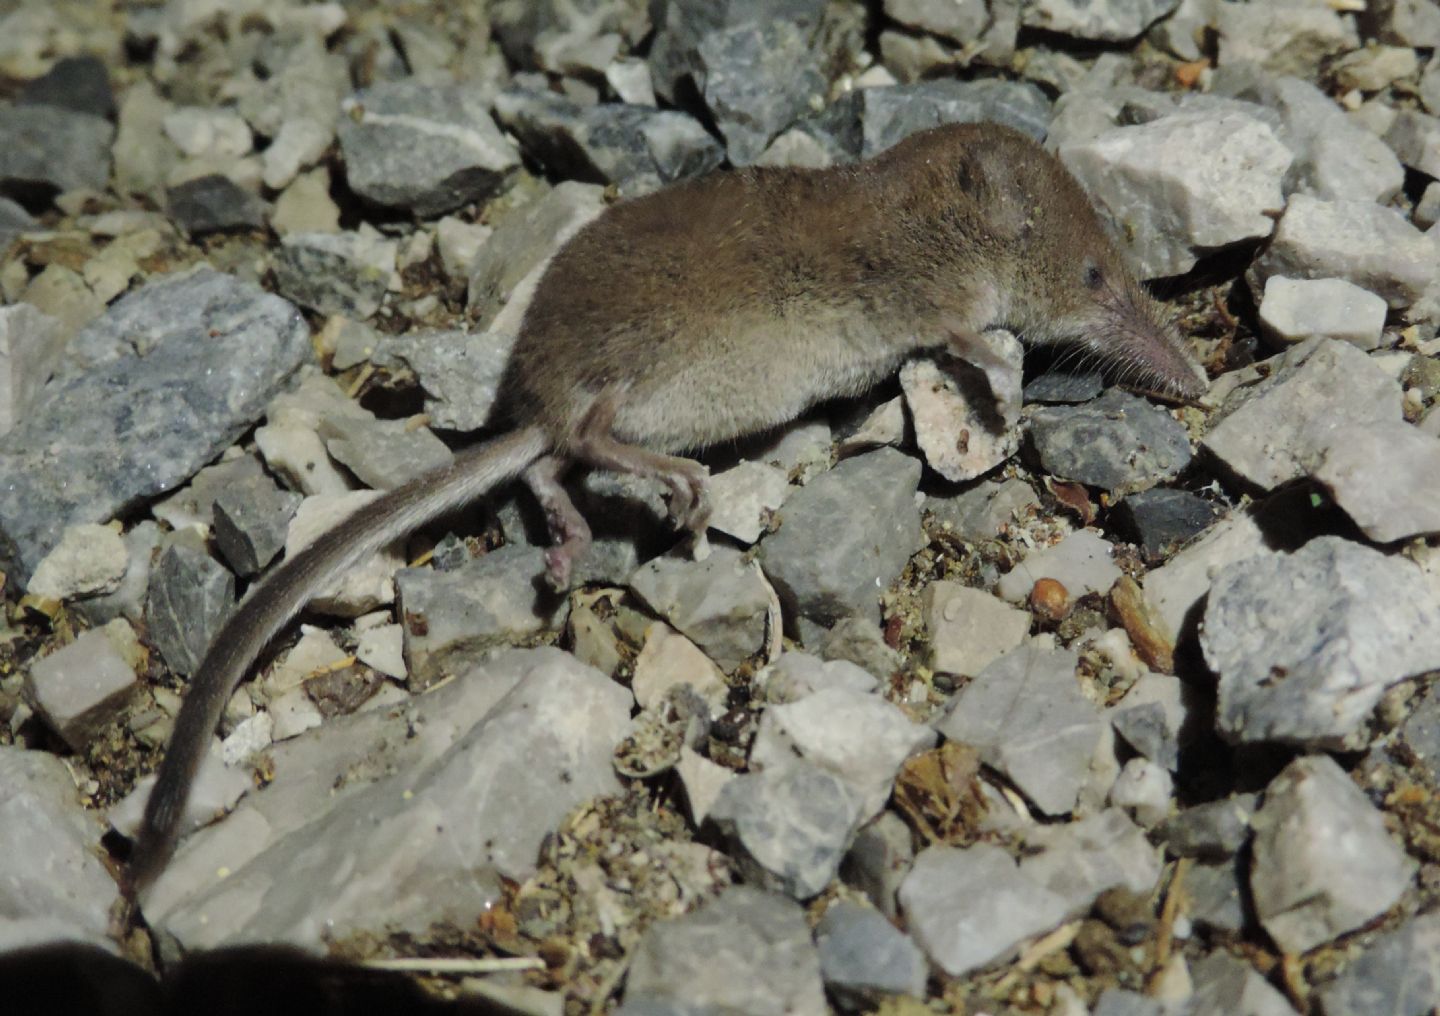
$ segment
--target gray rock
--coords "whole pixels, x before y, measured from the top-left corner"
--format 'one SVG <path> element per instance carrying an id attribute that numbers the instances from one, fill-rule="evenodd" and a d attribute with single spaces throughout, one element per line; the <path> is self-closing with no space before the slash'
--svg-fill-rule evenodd
<path id="1" fill-rule="evenodd" d="M 289 524 L 302 499 L 299 493 L 281 490 L 267 475 L 261 475 L 218 493 L 213 503 L 214 518 L 213 527 L 216 547 L 239 576 L 248 578 L 256 575 L 272 561 L 284 546 Z"/>
<path id="2" fill-rule="evenodd" d="M 1404 165 L 1429 177 L 1440 176 L 1440 119 L 1415 110 L 1398 110 L 1390 127 L 1383 138 Z"/>
<path id="3" fill-rule="evenodd" d="M 1257 797 L 1253 794 L 1239 794 L 1184 809 L 1160 825 L 1155 831 L 1171 853 L 1177 856 L 1216 861 L 1235 856 L 1250 838 L 1252 817 L 1257 806 Z"/>
<path id="4" fill-rule="evenodd" d="M 7 950 L 68 940 L 85 942 L 115 953 L 116 945 L 107 935 L 110 908 L 118 899 L 118 887 L 101 861 L 103 825 L 82 806 L 73 776 L 63 761 L 49 752 L 29 751 L 13 746 L 0 746 L 0 779 L 7 791 L 0 799 L 0 856 L 4 857 L 5 878 L 0 879 L 0 908 L 5 915 L 0 932 Z"/>
<path id="5" fill-rule="evenodd" d="M 1238 109 L 1222 108 L 1178 112 L 1147 123 L 1113 128 L 1093 139 L 1062 144 L 1057 153 L 1113 224 L 1142 277 L 1170 276 L 1189 271 L 1201 254 L 1236 242 L 1270 235 L 1275 223 L 1267 214 L 1283 207 L 1281 183 L 1293 157 L 1265 122 Z"/>
<path id="6" fill-rule="evenodd" d="M 1384 298 L 1392 309 L 1406 308 L 1419 301 L 1434 280 L 1440 260 L 1434 240 L 1418 230 L 1399 213 L 1368 201 L 1324 200 L 1297 193 L 1291 196 L 1268 247 L 1255 261 L 1245 276 L 1253 294 L 1261 295 L 1266 280 L 1275 275 L 1306 279 L 1341 278 Z"/>
<path id="7" fill-rule="evenodd" d="M 992 539 L 1004 532 L 1011 524 L 1025 519 L 1030 509 L 1038 507 L 1040 503 L 1029 483 L 1019 479 L 983 480 L 950 497 L 936 495 L 927 497 L 924 507 L 930 511 L 939 524 L 964 540 L 979 542 Z"/>
<path id="8" fill-rule="evenodd" d="M 521 546 L 504 546 L 447 573 L 423 568 L 403 568 L 395 577 L 405 629 L 405 657 L 412 685 L 425 687 L 477 652 L 563 625 L 566 603 L 544 584 L 544 554 L 540 549 Z"/>
<path id="9" fill-rule="evenodd" d="M 1389 147 L 1378 137 L 1350 119 L 1341 107 L 1311 82 L 1294 77 L 1268 75 L 1249 63 L 1216 72 L 1211 92 L 1259 103 L 1276 111 L 1281 119 L 1279 138 L 1296 156 L 1286 177 L 1286 193 L 1299 190 L 1322 199 L 1386 202 L 1399 193 L 1404 181 L 1404 169 Z"/>
<path id="10" fill-rule="evenodd" d="M 851 614 L 878 620 L 878 595 L 900 573 L 908 559 L 924 544 L 915 497 L 921 469 L 920 462 L 890 448 L 846 460 L 793 494 L 786 502 L 779 531 L 767 536 L 760 546 L 764 571 L 791 612 L 825 626 Z"/>
<path id="11" fill-rule="evenodd" d="M 1440 440 L 1407 423 L 1394 422 L 1358 427 L 1330 446 L 1312 476 L 1329 489 L 1335 500 L 1373 542 L 1385 543 L 1440 531 L 1440 502 L 1429 489 L 1424 479 L 1440 476 Z"/>
<path id="12" fill-rule="evenodd" d="M 151 571 L 145 616 L 149 636 L 172 671 L 186 676 L 195 672 L 209 644 L 235 603 L 235 578 L 229 571 L 202 550 L 174 543 L 162 553 Z"/>
<path id="13" fill-rule="evenodd" d="M 958 43 L 966 43 L 980 36 L 992 19 L 985 0 L 884 0 L 884 11 L 886 16 L 910 28 L 943 37 Z"/>
<path id="14" fill-rule="evenodd" d="M 744 166 L 755 162 L 772 139 L 825 96 L 827 85 L 821 66 L 822 53 L 811 43 L 809 31 L 802 25 L 782 18 L 736 25 L 707 33 L 696 48 L 697 65 L 696 80 L 702 83 L 703 98 L 725 142 L 731 165 Z"/>
<path id="15" fill-rule="evenodd" d="M 45 74 L 26 82 L 16 98 L 16 105 L 54 107 L 101 118 L 112 119 L 116 112 L 116 104 L 105 63 L 98 57 L 89 54 L 62 58 L 56 61 Z"/>
<path id="16" fill-rule="evenodd" d="M 792 759 L 780 766 L 737 776 L 725 785 L 710 812 L 710 818 L 733 843 L 735 860 L 746 880 L 804 901 L 820 893 L 834 877 L 862 817 L 862 798 L 841 778 L 809 761 Z"/>
<path id="17" fill-rule="evenodd" d="M 10 190 L 40 190 L 52 193 L 79 190 L 103 191 L 108 184 L 111 165 L 110 147 L 116 129 L 102 117 L 50 105 L 0 106 L 0 184 Z"/>
<path id="18" fill-rule="evenodd" d="M 882 631 L 874 620 L 853 616 L 841 620 L 821 637 L 819 652 L 823 659 L 832 662 L 846 661 L 882 680 L 890 679 L 901 667 L 902 659 L 898 651 L 887 644 Z"/>
<path id="19" fill-rule="evenodd" d="M 1146 704 L 1117 709 L 1111 721 L 1116 732 L 1141 756 L 1152 761 L 1172 772 L 1177 770 L 1179 762 L 1179 742 L 1166 717 L 1164 707 L 1158 703 L 1151 702 Z"/>
<path id="20" fill-rule="evenodd" d="M 1023 27 L 1050 31 L 1082 39 L 1115 42 L 1131 40 L 1143 33 L 1151 24 L 1173 11 L 1179 5 L 1179 0 L 1111 0 L 1107 3 L 1093 4 L 1080 0 L 1039 0 L 1025 6 L 1022 21 Z"/>
<path id="21" fill-rule="evenodd" d="M 1014 603 L 1022 603 L 1027 599 L 1035 583 L 1044 577 L 1054 579 L 1064 586 L 1071 602 L 1090 593 L 1106 593 L 1121 576 L 1120 570 L 1112 561 L 1112 546 L 1097 534 L 1089 530 L 1077 530 L 1064 537 L 1059 543 L 1031 553 L 999 580 L 995 590 L 1004 599 Z"/>
<path id="22" fill-rule="evenodd" d="M 626 978 L 625 1000 L 620 1012 L 630 1016 L 710 1012 L 746 1013 L 752 1016 L 824 1016 L 829 1011 L 824 999 L 819 960 L 801 907 L 791 900 L 745 886 L 735 886 L 683 917 L 654 922 L 646 931 L 634 953 Z"/>
<path id="23" fill-rule="evenodd" d="M 214 519 L 214 502 L 226 491 L 265 482 L 268 478 L 259 460 L 254 455 L 242 455 L 237 457 L 228 458 L 198 470 L 186 485 L 151 505 L 151 513 L 155 519 L 168 525 L 172 531 L 195 527 L 207 530 L 212 527 Z"/>
<path id="24" fill-rule="evenodd" d="M 382 206 L 404 208 L 421 217 L 434 217 L 494 194 L 519 165 L 518 154 L 491 120 L 487 89 L 467 84 L 439 86 L 407 81 L 380 82 L 343 102 L 336 124 L 350 188 L 362 197 Z"/>
<path id="25" fill-rule="evenodd" d="M 454 458 L 448 447 L 427 428 L 412 426 L 411 421 L 334 414 L 323 417 L 320 422 L 319 433 L 332 457 L 345 466 L 365 485 L 374 489 L 391 490 L 401 486 L 425 472 L 447 464 Z"/>
<path id="26" fill-rule="evenodd" d="M 136 673 L 105 629 L 94 629 L 83 633 L 68 645 L 32 663 L 26 674 L 26 689 L 40 716 L 74 750 L 84 752 L 96 732 L 114 720 L 128 705 L 138 687 Z M 134 635 L 124 621 L 118 621 L 132 639 Z"/>
<path id="27" fill-rule="evenodd" d="M 1212 424 L 1201 445 L 1243 479 L 1266 490 L 1296 479 L 1318 468 L 1332 447 L 1346 442 L 1357 428 L 1401 421 L 1401 390 L 1397 381 L 1350 343 L 1313 338 L 1270 360 L 1264 380 L 1231 396 L 1225 405 L 1225 416 Z"/>
<path id="28" fill-rule="evenodd" d="M 9 198 L 0 197 L 0 251 L 6 250 L 20 234 L 37 227 L 38 223 L 24 208 Z"/>
<path id="29" fill-rule="evenodd" d="M 1413 710 L 1400 727 L 1400 736 L 1416 760 L 1416 764 L 1429 778 L 1432 785 L 1440 781 L 1440 686 L 1432 684 L 1420 694 Z"/>
<path id="30" fill-rule="evenodd" d="M 899 893 L 910 931 L 933 963 L 954 978 L 1009 956 L 1026 939 L 1049 930 L 1063 920 L 1068 909 L 1063 898 L 1029 879 L 1004 850 L 985 842 L 964 849 L 937 845 L 920 852 Z"/>
<path id="31" fill-rule="evenodd" d="M 1432 912 L 1409 920 L 1399 928 L 1377 937 L 1360 956 L 1344 968 L 1339 977 L 1319 989 L 1320 1007 L 1325 1016 L 1366 1016 L 1380 1012 L 1404 1016 L 1422 1016 L 1440 1005 L 1440 915 Z"/>
<path id="32" fill-rule="evenodd" d="M 1243 743 L 1274 741 L 1304 747 L 1357 748 L 1366 742 L 1365 724 L 1387 687 L 1410 676 L 1440 667 L 1440 641 L 1432 636 L 1440 627 L 1440 601 L 1412 563 L 1336 537 L 1318 537 L 1294 553 L 1252 559 L 1225 567 L 1211 589 L 1200 641 L 1208 664 L 1219 676 L 1217 727 L 1226 738 Z"/>
<path id="33" fill-rule="evenodd" d="M 935 581 L 926 588 L 923 599 L 930 652 L 929 664 L 932 670 L 968 676 L 977 674 L 999 657 L 1019 646 L 1029 633 L 1033 619 L 1027 611 L 1014 608 L 992 594 L 949 581 Z"/>
<path id="34" fill-rule="evenodd" d="M 1237 936 L 1255 925 L 1250 903 L 1246 867 L 1236 857 L 1214 862 L 1198 861 L 1187 869 L 1184 886 L 1190 905 L 1190 918 L 1199 929 Z"/>
<path id="35" fill-rule="evenodd" d="M 0 436 L 12 429 L 35 401 L 60 360 L 63 352 L 65 335 L 59 321 L 26 303 L 0 308 Z"/>
<path id="36" fill-rule="evenodd" d="M 1053 816 L 1073 810 L 1106 723 L 1097 708 L 1082 695 L 1074 672 L 1079 658 L 1072 650 L 1048 651 L 1031 641 L 990 664 L 953 699 L 949 712 L 936 726 L 946 738 L 976 747 L 985 762 L 999 770 L 1043 812 Z"/>
<path id="37" fill-rule="evenodd" d="M 1440 11 L 1428 0 L 1379 0 L 1374 10 L 1379 37 L 1384 41 L 1408 46 L 1427 47 L 1440 46 Z"/>
<path id="38" fill-rule="evenodd" d="M 468 278 L 468 305 L 478 327 L 489 328 L 503 309 L 518 302 L 504 317 L 518 326 L 522 309 L 527 306 L 544 268 L 566 242 L 604 210 L 603 187 L 566 180 L 535 200 L 505 215 L 472 260 Z M 516 328 L 506 328 L 506 334 L 515 334 Z"/>
<path id="39" fill-rule="evenodd" d="M 1091 1016 L 1166 1016 L 1166 1007 L 1160 1000 L 1140 993 L 1118 988 L 1107 988 L 1100 995 L 1095 1006 L 1091 1011 Z"/>
<path id="40" fill-rule="evenodd" d="M 1440 220 L 1440 181 L 1431 181 L 1425 188 L 1412 213 L 1412 219 L 1418 227 L 1427 230 Z"/>
<path id="41" fill-rule="evenodd" d="M 372 360 L 379 366 L 406 366 L 415 374 L 424 393 L 424 409 L 434 427 L 447 430 L 468 431 L 479 429 L 490 420 L 514 337 L 493 332 L 419 331 L 386 339 Z"/>
<path id="42" fill-rule="evenodd" d="M 860 93 L 863 146 L 860 154 L 866 159 L 887 149 L 910 134 L 942 124 L 993 121 L 1015 128 L 1039 140 L 1044 137 L 1051 113 L 1049 100 L 1035 84 L 997 79 L 982 79 L 973 81 L 937 80 L 913 84 L 863 89 Z"/>
<path id="43" fill-rule="evenodd" d="M 824 661 L 807 653 L 796 651 L 785 651 L 755 677 L 755 685 L 763 691 L 765 701 L 774 704 L 797 701 L 807 696 L 826 689 L 841 689 L 863 693 L 873 692 L 879 683 L 875 677 L 855 664 L 844 660 Z"/>
<path id="44" fill-rule="evenodd" d="M 740 555 L 717 547 L 706 560 L 695 562 L 669 557 L 655 558 L 631 575 L 628 586 L 653 610 L 691 640 L 725 671 L 732 671 L 762 648 L 770 599 L 765 583 L 757 568 L 741 559 Z"/>
<path id="45" fill-rule="evenodd" d="M 1290 763 L 1267 787 L 1264 803 L 1252 819 L 1255 835 L 1250 883 L 1257 915 L 1270 937 L 1286 952 L 1303 953 L 1364 924 L 1388 910 L 1408 887 L 1417 865 L 1389 835 L 1383 818 L 1362 792 L 1328 755 L 1301 757 Z"/>
<path id="46" fill-rule="evenodd" d="M 702 173 L 719 166 L 725 155 L 722 147 L 696 120 L 677 111 L 622 104 L 583 106 L 557 95 L 513 88 L 496 98 L 496 113 L 502 124 L 516 135 L 526 153 L 559 175 L 592 183 L 618 184 L 625 193 L 642 193 L 667 182 Z"/>
<path id="47" fill-rule="evenodd" d="M 1097 372 L 1061 372 L 1052 370 L 1037 377 L 1024 385 L 1023 397 L 1025 404 L 1071 404 L 1087 402 L 1101 395 L 1104 388 L 1103 376 Z"/>
<path id="48" fill-rule="evenodd" d="M 911 721 L 900 708 L 879 696 L 841 687 L 824 688 L 796 701 L 770 705 L 763 713 L 749 759 L 751 766 L 762 770 L 782 769 L 797 756 L 839 777 L 860 800 L 860 821 L 868 821 L 884 807 L 899 769 L 907 759 L 934 746 L 936 739 L 934 730 Z"/>
<path id="49" fill-rule="evenodd" d="M 1312 78 L 1316 76 L 1320 62 L 1327 57 L 1358 48 L 1358 40 L 1354 23 L 1326 6 L 1289 1 L 1261 4 L 1217 4 L 1215 22 L 1219 37 L 1219 63 L 1221 67 L 1237 63 L 1256 63 L 1273 72 Z"/>
<path id="50" fill-rule="evenodd" d="M 143 901 L 145 917 L 190 950 L 261 941 L 323 952 L 326 937 L 379 931 L 421 934 L 438 923 L 471 924 L 499 899 L 501 878 L 521 883 L 534 873 L 541 843 L 573 809 L 595 796 L 619 792 L 610 757 L 628 722 L 631 697 L 625 689 L 556 649 L 505 651 L 440 689 L 399 708 L 368 710 L 332 719 L 316 731 L 271 747 L 274 779 L 264 794 L 252 795 L 225 821 L 191 836 Z"/>
<path id="51" fill-rule="evenodd" d="M 0 473 L 9 479 L 0 491 L 0 567 L 22 581 L 70 524 L 105 520 L 131 506 L 174 487 L 236 439 L 251 424 L 273 393 L 308 353 L 307 329 L 292 305 L 228 276 L 202 270 L 180 278 L 162 280 L 120 300 L 101 318 L 74 339 L 66 355 L 113 349 L 89 371 L 51 382 L 27 417 L 0 441 Z"/>
<path id="52" fill-rule="evenodd" d="M 1167 488 L 1152 488 L 1126 497 L 1112 510 L 1111 521 L 1124 536 L 1139 545 L 1146 560 L 1153 563 L 1166 558 L 1181 546 L 1213 524 L 1219 515 L 1216 506 L 1200 496 L 1184 490 Z"/>
<path id="53" fill-rule="evenodd" d="M 379 309 L 395 269 L 396 243 L 367 232 L 343 232 L 339 233 L 294 233 L 284 236 L 274 260 L 276 287 L 286 297 L 305 307 L 325 315 L 341 315 L 358 319 L 368 318 Z"/>
<path id="54" fill-rule="evenodd" d="M 841 901 L 830 906 L 816 928 L 816 941 L 823 978 L 829 990 L 843 1000 L 859 1003 L 888 995 L 902 994 L 923 998 L 929 965 L 920 949 L 879 912 L 857 904 Z"/>
<path id="55" fill-rule="evenodd" d="M 1287 999 L 1251 966 L 1224 952 L 1216 951 L 1190 968 L 1194 991 L 1184 1012 L 1198 1016 L 1208 1013 L 1226 1013 L 1235 1016 L 1294 1016 L 1295 1011 Z"/>
<path id="56" fill-rule="evenodd" d="M 1177 474 L 1190 462 L 1191 452 L 1185 427 L 1166 411 L 1132 395 L 1113 390 L 1097 400 L 1078 406 L 1043 407 L 1034 411 L 1029 419 L 1028 438 L 1043 468 L 1054 476 L 1104 488 L 1115 496 L 1146 489 Z"/>
<path id="57" fill-rule="evenodd" d="M 168 189 L 166 197 L 168 213 L 177 226 L 191 237 L 236 230 L 262 229 L 266 221 L 266 208 L 264 202 L 223 175 L 211 174 L 189 180 Z"/>
<path id="58" fill-rule="evenodd" d="M 1160 856 L 1147 840 L 1145 832 L 1117 808 L 1110 808 L 1079 821 L 1066 824 L 1037 826 L 1026 835 L 1027 854 L 1020 864 L 1020 874 L 1062 898 L 1070 916 L 1079 916 L 1086 912 L 1101 893 L 1119 887 L 1134 893 L 1147 894 L 1158 884 L 1162 869 Z"/>
<path id="59" fill-rule="evenodd" d="M 910 868 L 914 853 L 910 828 L 894 811 L 885 811 L 859 830 L 842 865 L 842 876 L 846 882 L 863 892 L 878 910 L 892 920 L 898 916 L 897 895 L 899 888 Z"/>
<path id="60" fill-rule="evenodd" d="M 810 35 L 819 24 L 826 5 L 822 0 L 678 0 L 663 7 L 663 18 L 657 19 L 657 33 L 650 50 L 649 61 L 656 94 L 673 104 L 688 83 L 703 87 L 696 79 L 700 66 L 699 47 L 709 33 L 762 21 L 785 20 Z"/>
<path id="61" fill-rule="evenodd" d="M 1379 346 L 1387 312 L 1386 300 L 1342 279 L 1292 279 L 1276 275 L 1267 279 L 1259 311 L 1260 322 L 1267 335 L 1280 343 L 1293 344 L 1316 336 L 1347 341 L 1364 350 L 1373 350 Z"/>

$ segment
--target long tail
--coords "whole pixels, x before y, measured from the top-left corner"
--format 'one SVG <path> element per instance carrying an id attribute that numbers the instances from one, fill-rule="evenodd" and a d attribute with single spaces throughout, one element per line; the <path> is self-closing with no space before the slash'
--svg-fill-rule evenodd
<path id="1" fill-rule="evenodd" d="M 125 882 L 132 897 L 154 881 L 169 860 L 178 837 L 180 820 L 197 770 L 232 692 L 269 642 L 318 590 L 349 568 L 410 531 L 476 498 L 514 477 L 549 450 L 550 442 L 542 429 L 529 426 L 457 455 L 452 462 L 374 500 L 286 561 L 234 611 L 212 641 L 186 695 L 153 790 L 149 798 Z"/>

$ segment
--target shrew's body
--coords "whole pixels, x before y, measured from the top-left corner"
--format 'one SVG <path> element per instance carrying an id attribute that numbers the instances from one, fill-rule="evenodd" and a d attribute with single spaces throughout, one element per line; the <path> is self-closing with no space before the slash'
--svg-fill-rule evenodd
<path id="1" fill-rule="evenodd" d="M 985 360 L 989 355 L 975 337 L 986 328 L 1006 326 L 1033 343 L 1077 342 L 1144 386 L 1182 399 L 1199 395 L 1205 383 L 1155 305 L 1129 272 L 1081 188 L 1057 160 L 1024 135 L 990 123 L 939 127 L 913 136 L 864 164 L 823 170 L 757 169 L 709 176 L 615 205 L 579 232 L 554 258 L 523 321 L 504 383 L 497 424 L 509 432 L 373 502 L 278 568 L 225 623 L 193 680 L 148 806 L 130 872 L 132 892 L 152 882 L 172 852 L 189 786 L 229 696 L 268 642 L 313 594 L 353 562 L 515 476 L 522 476 L 543 505 L 555 543 L 548 557 L 551 579 L 562 587 L 591 533 L 559 482 L 572 464 L 652 475 L 667 484 L 676 521 L 698 532 L 706 521 L 703 468 L 678 454 L 778 426 L 822 400 L 862 392 L 921 348 L 947 348 L 963 359 Z"/>

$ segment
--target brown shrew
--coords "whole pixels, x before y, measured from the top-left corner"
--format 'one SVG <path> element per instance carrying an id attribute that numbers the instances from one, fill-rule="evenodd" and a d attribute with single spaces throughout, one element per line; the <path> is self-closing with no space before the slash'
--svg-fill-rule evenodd
<path id="1" fill-rule="evenodd" d="M 495 423 L 502 435 L 456 456 L 453 462 L 373 501 L 277 568 L 222 626 L 192 682 L 151 797 L 127 876 L 132 894 L 152 882 L 172 853 L 189 789 L 228 698 L 270 640 L 334 576 L 407 532 L 520 476 L 544 507 L 554 544 L 547 557 L 551 581 L 563 588 L 591 532 L 560 482 L 573 465 L 654 476 L 670 490 L 673 519 L 697 533 L 706 526 L 705 469 L 681 454 L 784 424 L 822 400 L 861 393 L 919 350 L 940 349 L 980 364 L 994 357 L 976 336 L 986 328 L 1007 327 L 1032 344 L 1072 343 L 1117 367 L 1123 380 L 1177 399 L 1195 398 L 1206 383 L 1157 305 L 1130 272 L 1080 186 L 1056 159 L 1024 134 L 993 124 L 957 124 L 921 131 L 865 163 L 821 170 L 755 169 L 708 175 L 612 206 L 573 237 L 549 264 L 522 323 L 504 381 Z"/>

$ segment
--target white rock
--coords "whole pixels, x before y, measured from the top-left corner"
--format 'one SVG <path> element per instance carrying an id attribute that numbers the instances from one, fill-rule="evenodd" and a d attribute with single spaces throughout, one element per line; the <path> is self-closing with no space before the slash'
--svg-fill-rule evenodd
<path id="1" fill-rule="evenodd" d="M 1387 833 L 1383 817 L 1329 755 L 1297 758 L 1272 781 L 1252 822 L 1255 831 L 1251 884 L 1257 915 L 1266 930 L 1284 952 L 1297 954 L 1308 951 L 1383 914 L 1406 891 L 1417 865 Z"/>
<path id="2" fill-rule="evenodd" d="M 752 545 L 765 532 L 770 516 L 781 507 L 792 489 L 785 471 L 763 462 L 746 461 L 710 477 L 708 488 L 712 511 L 708 524 L 710 528 L 734 537 L 743 543 Z"/>
<path id="3" fill-rule="evenodd" d="M 302 688 L 295 688 L 270 702 L 268 710 L 273 719 L 272 735 L 274 741 L 282 741 L 299 735 L 322 724 L 323 718 L 318 708 Z"/>
<path id="4" fill-rule="evenodd" d="M 1285 343 L 1295 343 L 1314 337 L 1341 339 L 1368 351 L 1379 347 L 1388 308 L 1385 300 L 1342 279 L 1293 279 L 1273 275 L 1267 280 L 1259 312 L 1261 324 L 1272 338 Z"/>
<path id="5" fill-rule="evenodd" d="M 693 825 L 697 828 L 701 826 L 723 789 L 736 775 L 733 771 L 700 755 L 687 745 L 682 745 L 679 759 L 675 767 L 685 789 Z"/>
<path id="6" fill-rule="evenodd" d="M 314 428 L 290 423 L 272 423 L 258 428 L 255 432 L 256 444 L 267 465 L 286 479 L 289 486 L 307 495 L 318 496 L 341 496 L 351 492 L 352 483 L 344 472 L 330 457 L 323 441 Z"/>
<path id="7" fill-rule="evenodd" d="M 220 746 L 221 758 L 227 766 L 234 767 L 244 765 L 271 745 L 275 739 L 274 728 L 274 716 L 269 712 L 259 712 L 239 722 L 228 736 L 223 739 Z"/>
<path id="8" fill-rule="evenodd" d="M 976 478 L 1010 457 L 1019 446 L 1020 372 L 1021 347 L 1016 339 L 1007 332 L 985 332 L 985 343 L 994 351 L 985 365 L 952 365 L 945 371 L 931 359 L 914 359 L 901 368 L 899 377 L 914 425 L 917 443 L 929 466 L 945 478 L 957 482 Z M 989 384 L 979 381 L 982 374 Z"/>
<path id="9" fill-rule="evenodd" d="M 1145 576 L 1144 591 L 1147 604 L 1163 623 L 1173 644 L 1193 619 L 1190 612 L 1206 595 L 1216 574 L 1227 565 L 1259 555 L 1273 553 L 1266 544 L 1263 532 L 1249 513 L 1237 512 L 1213 527 L 1197 541 Z"/>
<path id="10" fill-rule="evenodd" d="M 1051 578 L 1064 585 L 1072 601 L 1090 592 L 1106 593 L 1121 575 L 1119 568 L 1112 562 L 1112 546 L 1095 532 L 1078 529 L 1053 546 L 1030 554 L 1000 580 L 996 590 L 1002 598 L 1011 602 L 1024 602 L 1036 582 L 1042 578 Z"/>
<path id="11" fill-rule="evenodd" d="M 933 670 L 972 677 L 996 659 L 1020 644 L 1029 633 L 1032 621 L 1029 612 L 1012 607 L 994 595 L 950 581 L 935 581 L 926 588 L 923 598 L 930 649 L 930 665 Z"/>
<path id="12" fill-rule="evenodd" d="M 60 541 L 37 565 L 27 586 L 29 594 L 60 600 L 105 594 L 117 589 L 127 570 L 128 553 L 117 527 L 86 523 L 70 526 L 63 533 Z"/>
<path id="13" fill-rule="evenodd" d="M 936 965 L 954 978 L 1011 955 L 1022 942 L 1057 925 L 1067 914 L 1066 900 L 1025 876 L 1006 852 L 993 844 L 981 843 L 964 849 L 946 846 L 931 846 L 919 854 L 899 893 L 911 934 Z"/>
<path id="14" fill-rule="evenodd" d="M 1141 827 L 1152 828 L 1168 817 L 1173 799 L 1173 782 L 1168 770 L 1147 759 L 1134 757 L 1125 764 L 1110 791 L 1110 804 L 1127 811 Z"/>
<path id="15" fill-rule="evenodd" d="M 348 659 L 347 654 L 338 647 L 327 630 L 305 625 L 300 639 L 263 678 L 263 688 L 266 696 L 272 699 L 301 687 L 305 680 L 324 672 Z"/>
<path id="16" fill-rule="evenodd" d="M 690 685 L 718 713 L 722 708 L 729 690 L 718 667 L 691 641 L 662 622 L 655 622 L 647 630 L 645 643 L 635 661 L 632 687 L 637 701 L 643 709 L 658 704 L 670 687 L 682 684 Z"/>
<path id="17" fill-rule="evenodd" d="M 836 688 L 819 691 L 794 702 L 769 706 L 763 714 L 749 760 L 753 769 L 785 767 L 797 755 L 838 776 L 861 797 L 860 821 L 866 821 L 882 809 L 891 792 L 894 778 L 904 760 L 935 745 L 936 731 L 911 721 L 899 708 L 879 696 Z"/>
<path id="18" fill-rule="evenodd" d="M 1342 278 L 1385 299 L 1391 308 L 1406 308 L 1422 299 L 1440 271 L 1440 254 L 1433 239 L 1420 231 L 1395 210 L 1367 201 L 1328 201 L 1302 194 L 1291 195 L 1270 244 L 1247 271 L 1246 278 L 1253 293 L 1262 293 L 1265 281 L 1276 274 L 1294 278 Z"/>
<path id="19" fill-rule="evenodd" d="M 1203 252 L 1240 241 L 1271 235 L 1275 222 L 1265 214 L 1285 207 L 1280 187 L 1293 155 L 1263 121 L 1235 110 L 1178 112 L 1146 124 L 1116 127 L 1091 140 L 1063 145 L 1058 154 L 1112 221 L 1125 227 L 1119 230 L 1143 277 L 1170 276 L 1188 271 Z"/>
<path id="20" fill-rule="evenodd" d="M 164 129 L 166 134 L 187 157 L 235 160 L 248 154 L 253 146 L 253 139 L 248 124 L 237 112 L 227 109 L 209 109 L 191 106 L 177 108 L 164 117 Z"/>
<path id="21" fill-rule="evenodd" d="M 356 655 L 360 661 L 389 677 L 399 680 L 405 679 L 407 672 L 403 657 L 403 627 L 398 624 L 384 624 L 366 629 L 359 637 Z"/>
<path id="22" fill-rule="evenodd" d="M 1402 421 L 1356 428 L 1333 443 L 1312 475 L 1329 489 L 1333 497 L 1369 538 L 1381 544 L 1440 531 L 1440 497 L 1436 496 L 1433 483 L 1440 474 L 1440 438 L 1424 433 L 1417 427 Z"/>

